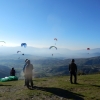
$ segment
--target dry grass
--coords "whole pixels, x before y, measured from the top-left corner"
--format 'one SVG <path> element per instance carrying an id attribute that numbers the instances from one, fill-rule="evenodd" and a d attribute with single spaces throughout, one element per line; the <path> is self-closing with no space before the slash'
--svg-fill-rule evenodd
<path id="1" fill-rule="evenodd" d="M 46 78 L 37 78 L 33 80 L 35 86 L 36 86 L 35 88 L 31 90 L 24 86 L 24 80 L 13 81 L 5 82 L 0 82 L 0 100 L 99 100 L 100 98 L 100 94 L 99 96 L 100 90 L 100 74 L 96 74 L 94 75 L 88 75 L 78 76 L 78 84 L 70 84 L 69 80 L 69 76 L 50 77 Z"/>

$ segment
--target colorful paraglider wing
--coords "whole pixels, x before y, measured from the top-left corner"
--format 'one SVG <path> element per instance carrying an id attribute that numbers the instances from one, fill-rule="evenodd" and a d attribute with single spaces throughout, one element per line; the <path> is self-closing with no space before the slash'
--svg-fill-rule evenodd
<path id="1" fill-rule="evenodd" d="M 26 47 L 28 45 L 25 43 L 21 43 L 21 47 Z"/>
<path id="2" fill-rule="evenodd" d="M 54 48 L 52 47 L 56 48 L 57 51 L 57 47 L 53 46 L 49 46 L 51 47 L 48 49 Z"/>

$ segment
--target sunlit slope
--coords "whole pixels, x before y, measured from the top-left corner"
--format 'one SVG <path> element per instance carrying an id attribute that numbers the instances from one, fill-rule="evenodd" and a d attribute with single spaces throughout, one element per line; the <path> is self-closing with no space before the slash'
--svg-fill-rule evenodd
<path id="1" fill-rule="evenodd" d="M 100 98 L 100 94 L 99 96 L 100 90 L 100 74 L 96 74 L 92 75 L 88 75 L 78 76 L 78 84 L 70 84 L 69 80 L 69 76 L 50 77 L 46 78 L 34 78 L 33 80 L 34 84 L 36 87 L 32 90 L 30 90 L 25 87 L 24 86 L 24 80 L 13 81 L 7 82 L 0 82 L 0 100 L 99 100 Z"/>
<path id="2" fill-rule="evenodd" d="M 32 65 L 33 63 L 34 69 L 34 77 L 40 77 L 53 76 L 68 75 L 69 75 L 69 71 L 68 68 L 69 64 L 71 61 L 71 59 L 67 59 L 55 58 L 48 58 L 36 57 L 31 56 L 31 59 L 30 58 Z M 0 76 L 1 78 L 4 77 L 9 76 L 10 71 L 12 67 L 14 67 L 16 71 L 16 75 L 19 77 L 24 77 L 22 76 L 23 68 L 23 67 L 25 63 L 24 61 L 26 60 L 22 59 L 18 59 L 15 55 L 14 58 L 8 59 L 9 57 L 7 59 L 1 58 L 0 59 L 0 74 L 1 72 Z M 100 73 L 100 56 L 96 57 L 86 58 L 79 58 L 75 59 L 75 63 L 76 62 L 78 68 L 78 72 L 81 71 L 85 73 L 85 74 Z M 33 57 L 33 60 L 32 58 Z"/>

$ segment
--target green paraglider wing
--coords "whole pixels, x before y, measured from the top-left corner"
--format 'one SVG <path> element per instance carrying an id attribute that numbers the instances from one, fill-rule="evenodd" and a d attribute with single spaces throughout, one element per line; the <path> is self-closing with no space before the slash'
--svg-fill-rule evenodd
<path id="1" fill-rule="evenodd" d="M 16 76 L 10 76 L 6 77 L 2 78 L 1 77 L 0 82 L 13 81 L 18 80 L 18 77 Z"/>

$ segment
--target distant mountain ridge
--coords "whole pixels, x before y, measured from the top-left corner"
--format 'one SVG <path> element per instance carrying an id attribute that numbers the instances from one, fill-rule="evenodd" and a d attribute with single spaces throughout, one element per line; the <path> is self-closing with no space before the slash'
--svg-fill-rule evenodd
<path id="1" fill-rule="evenodd" d="M 77 50 L 70 50 L 66 48 L 59 48 L 58 46 L 57 50 L 53 48 L 51 49 L 50 50 L 48 45 L 48 48 L 38 48 L 29 46 L 25 48 L 23 47 L 17 46 L 19 47 L 0 47 L 0 54 L 3 55 L 7 55 L 16 54 L 21 55 L 22 53 L 27 54 L 29 54 L 37 56 L 52 57 L 52 53 L 53 55 L 53 57 L 60 57 L 73 58 L 71 57 L 76 58 L 82 58 L 85 57 L 83 58 L 91 57 L 100 56 L 100 48 L 96 48 L 88 50 L 87 49 Z M 17 51 L 19 51 L 20 49 L 21 53 L 17 53 Z"/>
<path id="2" fill-rule="evenodd" d="M 2 78 L 10 75 L 10 71 L 11 69 L 10 68 L 6 66 L 0 65 L 0 78 Z"/>
<path id="3" fill-rule="evenodd" d="M 19 59 L 17 58 L 20 57 L 16 54 L 11 54 L 13 55 L 4 56 L 0 56 L 0 77 L 5 77 L 3 76 L 9 75 L 9 72 L 12 67 L 14 67 L 16 70 L 18 74 L 19 72 L 18 76 L 22 71 L 22 69 L 25 63 L 25 59 L 27 58 L 31 60 L 32 65 L 33 63 L 35 74 L 35 76 L 38 77 L 52 76 L 57 75 L 69 75 L 69 73 L 68 69 L 69 63 L 70 63 L 72 58 L 67 58 L 63 57 L 65 58 L 58 57 L 60 58 L 48 57 L 36 56 L 28 54 L 27 54 L 23 57 Z M 100 70 L 100 56 L 96 56 L 98 57 L 82 58 L 75 58 L 75 61 L 78 67 L 78 70 L 80 70 L 87 74 L 92 73 L 99 72 Z M 6 70 L 6 74 L 4 73 Z"/>

